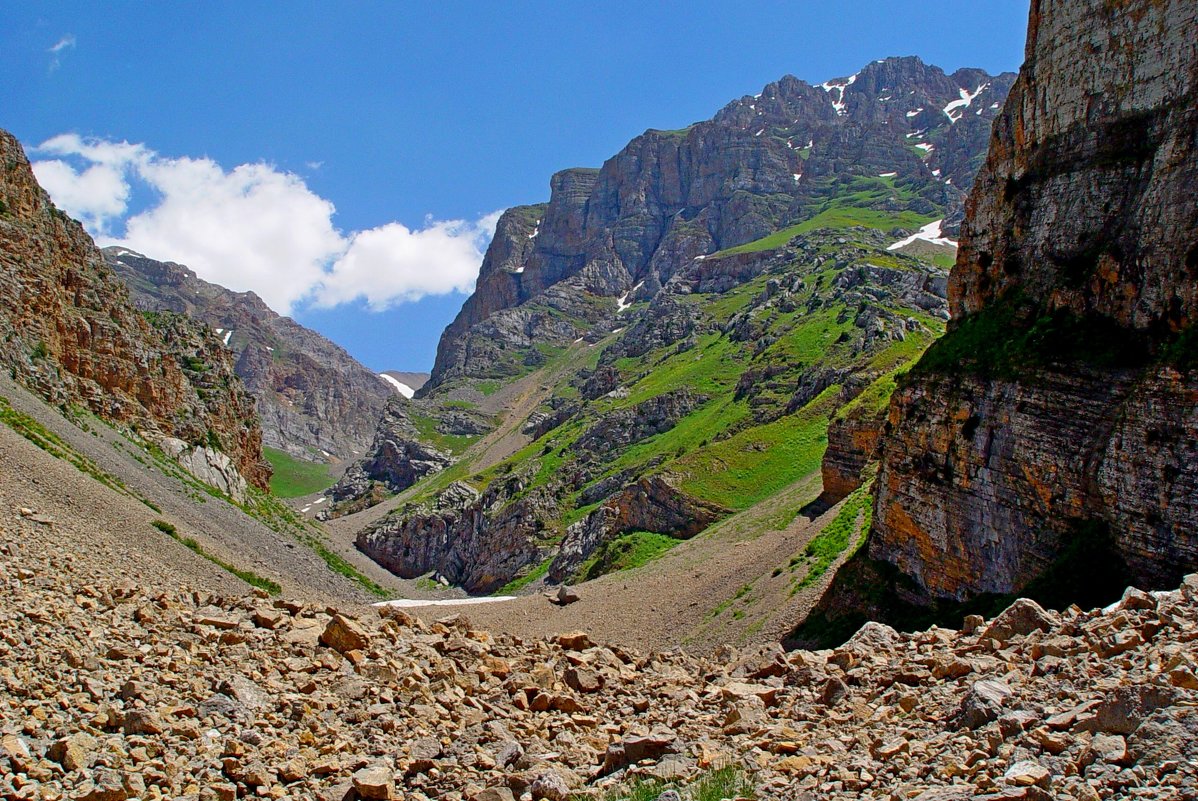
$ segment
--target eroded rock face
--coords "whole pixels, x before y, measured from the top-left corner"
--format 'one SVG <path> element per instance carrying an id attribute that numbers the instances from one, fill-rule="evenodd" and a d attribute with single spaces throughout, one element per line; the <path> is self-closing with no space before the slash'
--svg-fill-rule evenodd
<path id="1" fill-rule="evenodd" d="M 337 502 L 368 496 L 375 482 L 392 492 L 399 492 L 411 486 L 424 477 L 441 470 L 454 462 L 451 456 L 422 441 L 419 433 L 408 416 L 408 400 L 396 396 L 389 401 L 376 428 L 374 440 L 367 451 L 367 456 L 351 465 L 342 478 L 328 493 Z"/>
<path id="2" fill-rule="evenodd" d="M 387 400 L 397 393 L 388 383 L 353 359 L 346 351 L 319 334 L 275 313 L 252 292 L 235 292 L 200 279 L 186 266 L 149 258 L 123 248 L 110 247 L 103 250 L 106 261 L 128 287 L 132 301 L 139 308 L 152 311 L 169 311 L 184 314 L 213 329 L 234 355 L 237 374 L 255 398 L 265 444 L 304 459 L 353 460 L 365 453 Z"/>
<path id="3" fill-rule="evenodd" d="M 1198 563 L 1198 378 L 1183 346 L 1198 316 L 1198 208 L 1192 197 L 1198 174 L 1198 7 L 1189 2 L 1070 2 L 1033 2 L 1027 62 L 996 125 L 988 159 L 974 187 L 957 265 L 950 276 L 949 299 L 955 320 L 942 346 L 1005 304 L 1021 307 L 1020 326 L 1047 319 L 1072 321 L 1074 332 L 1103 331 L 1111 343 L 1135 342 L 1143 349 L 1140 359 L 1111 360 L 1094 341 L 1053 341 L 1051 354 L 1084 355 L 1007 363 L 1000 369 L 974 363 L 924 370 L 899 389 L 890 408 L 891 433 L 884 443 L 869 556 L 897 565 L 932 596 L 961 599 L 985 592 L 1018 591 L 1057 558 L 1070 533 L 1096 527 L 1110 530 L 1116 550 L 1137 580 L 1152 586 L 1167 584 Z"/>
<path id="4" fill-rule="evenodd" d="M 457 378 L 500 378 L 519 373 L 527 358 L 537 360 L 536 346 L 565 346 L 577 338 L 614 328 L 617 314 L 627 304 L 650 299 L 677 273 L 700 257 L 768 235 L 799 219 L 813 202 L 837 194 L 852 175 L 892 175 L 919 196 L 915 210 L 949 209 L 949 223 L 959 222 L 964 196 L 976 173 L 990 127 L 1015 76 L 965 69 L 949 75 L 912 57 L 873 62 L 854 76 L 816 87 L 789 76 L 764 88 L 761 94 L 732 102 L 711 119 L 680 131 L 648 130 L 598 169 L 571 169 L 552 176 L 550 203 L 511 209 L 503 216 L 482 268 L 477 290 L 442 337 L 428 393 Z"/>
<path id="5" fill-rule="evenodd" d="M 261 453 L 261 433 L 250 396 L 234 375 L 232 359 L 212 332 L 180 316 L 168 315 L 147 319 L 132 306 L 126 292 L 83 227 L 56 209 L 37 183 L 19 142 L 5 131 L 0 135 L 0 360 L 22 381 L 52 402 L 80 404 L 106 420 L 134 427 L 150 440 L 172 437 L 191 445 L 222 452 L 247 482 L 265 490 L 271 472 Z"/>

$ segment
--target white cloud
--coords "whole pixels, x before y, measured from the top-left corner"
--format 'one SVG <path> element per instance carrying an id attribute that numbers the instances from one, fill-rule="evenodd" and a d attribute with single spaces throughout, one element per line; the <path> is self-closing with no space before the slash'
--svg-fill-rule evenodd
<path id="1" fill-rule="evenodd" d="M 398 222 L 346 234 L 334 227 L 334 204 L 311 191 L 300 177 L 266 164 L 244 164 L 227 171 L 209 158 L 166 158 L 139 144 L 89 139 L 66 133 L 45 142 L 37 151 L 60 157 L 34 163 L 35 174 L 57 204 L 80 219 L 101 244 L 118 244 L 151 256 L 188 265 L 201 277 L 238 291 L 254 291 L 275 310 L 285 314 L 306 302 L 328 307 L 364 299 L 371 309 L 380 310 L 427 296 L 471 291 L 499 212 L 472 222 L 426 220 L 423 228 L 412 229 Z M 134 184 L 150 189 L 158 197 L 147 207 L 131 215 L 126 213 Z"/>
<path id="2" fill-rule="evenodd" d="M 49 68 L 51 72 L 55 71 L 61 64 L 60 58 L 63 52 L 74 48 L 76 44 L 76 38 L 74 34 L 68 33 L 61 37 L 58 41 L 47 50 L 52 56 Z"/>
<path id="3" fill-rule="evenodd" d="M 33 166 L 36 178 L 51 196 L 56 204 L 72 216 L 81 220 L 96 236 L 104 236 L 107 220 L 121 214 L 125 211 L 131 187 L 125 180 L 122 170 L 105 164 L 96 164 L 79 171 L 63 160 L 55 159 L 37 162 Z"/>
<path id="4" fill-rule="evenodd" d="M 316 296 L 318 305 L 333 306 L 363 297 L 372 310 L 380 311 L 399 303 L 418 300 L 426 296 L 469 292 L 473 290 L 484 251 L 494 233 L 500 212 L 495 212 L 472 223 L 463 220 L 441 221 L 426 220 L 424 229 L 413 230 L 399 223 L 393 223 L 354 234 L 345 253 L 335 264 Z"/>

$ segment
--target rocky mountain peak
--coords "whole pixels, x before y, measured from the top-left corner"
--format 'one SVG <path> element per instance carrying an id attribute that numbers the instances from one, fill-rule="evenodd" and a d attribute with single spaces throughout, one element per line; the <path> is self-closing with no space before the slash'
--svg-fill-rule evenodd
<path id="1" fill-rule="evenodd" d="M 510 210 L 501 223 L 484 264 L 477 291 L 442 337 L 427 394 L 450 382 L 512 378 L 538 363 L 532 344 L 559 347 L 591 332 L 616 328 L 614 316 L 631 294 L 646 300 L 693 260 L 760 239 L 816 214 L 835 202 L 853 177 L 892 177 L 916 195 L 904 204 L 922 214 L 939 208 L 951 227 L 960 219 L 964 194 L 980 165 L 991 123 L 1015 76 L 988 76 L 980 70 L 961 70 L 951 76 L 914 58 L 875 61 L 850 79 L 813 86 L 790 75 L 726 106 L 708 121 L 671 131 L 649 129 L 597 170 L 571 169 L 553 175 L 548 205 Z"/>

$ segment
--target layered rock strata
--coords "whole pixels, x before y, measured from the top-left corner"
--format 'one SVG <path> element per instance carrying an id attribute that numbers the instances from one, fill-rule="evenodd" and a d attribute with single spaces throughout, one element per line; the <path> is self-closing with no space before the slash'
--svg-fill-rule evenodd
<path id="1" fill-rule="evenodd" d="M 1151 586 L 1165 586 L 1198 563 L 1198 381 L 1194 346 L 1198 299 L 1198 207 L 1193 198 L 1198 172 L 1198 7 L 1187 2 L 1041 0 L 1032 4 L 1026 63 L 995 126 L 989 156 L 975 184 L 948 293 L 954 317 L 948 336 L 932 349 L 893 399 L 883 450 L 869 557 L 896 565 L 932 597 L 958 599 L 1019 591 L 1072 547 L 1097 548 L 1105 533 L 1135 579 Z"/>

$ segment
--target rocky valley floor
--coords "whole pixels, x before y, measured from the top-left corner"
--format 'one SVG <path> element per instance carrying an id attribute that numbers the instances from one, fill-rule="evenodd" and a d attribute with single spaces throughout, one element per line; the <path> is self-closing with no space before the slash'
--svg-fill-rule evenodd
<path id="1" fill-rule="evenodd" d="M 1198 636 L 1198 576 L 1171 593 L 1128 592 L 1120 604 L 1104 611 L 1049 613 L 1022 601 L 993 621 L 968 620 L 964 631 L 937 629 L 909 635 L 872 623 L 838 651 L 784 653 L 775 647 L 721 650 L 710 658 L 642 653 L 597 642 L 580 631 L 535 640 L 487 634 L 459 615 L 429 624 L 407 614 L 235 593 L 200 566 L 189 574 L 148 559 L 138 565 L 101 537 L 81 544 L 78 532 L 12 507 L 1 509 L 0 594 L 0 795 L 9 798 L 108 800 L 135 798 L 406 798 L 471 799 L 621 797 L 627 782 L 661 779 L 683 783 L 716 766 L 736 766 L 759 798 L 1017 799 L 1198 798 L 1198 684 L 1193 643 Z"/>

